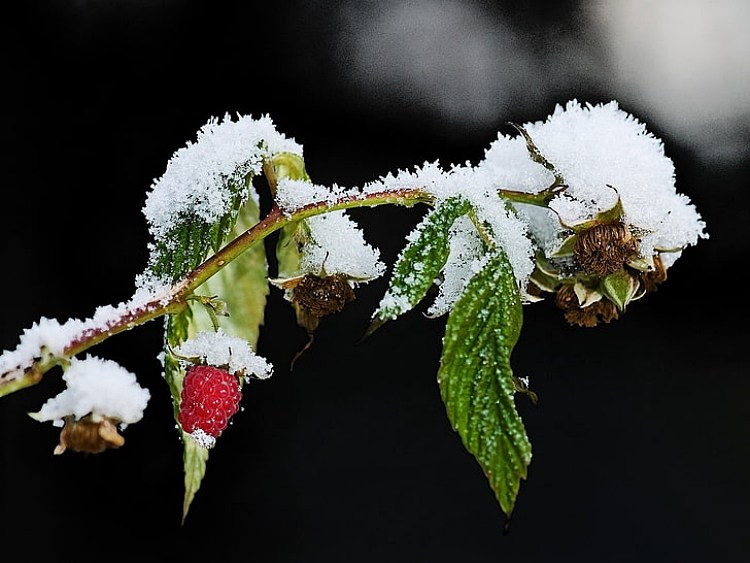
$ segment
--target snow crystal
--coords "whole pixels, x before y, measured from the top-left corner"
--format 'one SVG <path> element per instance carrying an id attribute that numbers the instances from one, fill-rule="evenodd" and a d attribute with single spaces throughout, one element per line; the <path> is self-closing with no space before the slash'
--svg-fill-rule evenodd
<path id="1" fill-rule="evenodd" d="M 205 364 L 216 366 L 227 366 L 227 370 L 232 373 L 241 373 L 246 376 L 253 375 L 261 379 L 265 379 L 271 376 L 273 368 L 265 359 L 257 355 L 252 349 L 248 341 L 241 338 L 231 336 L 224 333 L 220 327 L 216 332 L 212 331 L 203 331 L 182 343 L 175 351 L 179 355 L 187 357 L 195 357 L 201 359 Z"/>
<path id="2" fill-rule="evenodd" d="M 151 290 L 139 289 L 135 292 L 131 299 L 116 306 L 108 305 L 96 308 L 93 317 L 86 319 L 70 319 L 63 323 L 56 320 L 43 317 L 22 333 L 17 347 L 12 350 L 5 350 L 0 357 L 0 374 L 8 373 L 17 370 L 21 372 L 32 365 L 34 361 L 40 359 L 45 351 L 54 356 L 63 357 L 66 349 L 78 338 L 87 333 L 107 330 L 120 320 L 151 303 L 160 303 L 167 300 L 169 288 L 155 286 Z"/>
<path id="3" fill-rule="evenodd" d="M 553 166 L 569 187 L 551 201 L 550 207 L 558 216 L 525 212 L 525 218 L 556 223 L 556 228 L 549 225 L 531 227 L 543 249 L 559 243 L 560 221 L 572 225 L 591 219 L 598 213 L 612 207 L 620 197 L 624 210 L 624 222 L 644 233 L 641 245 L 642 255 L 650 255 L 655 248 L 682 248 L 696 243 L 699 238 L 706 238 L 705 225 L 688 198 L 676 192 L 674 164 L 665 154 L 662 142 L 647 131 L 645 125 L 619 108 L 617 102 L 593 105 L 572 100 L 564 107 L 559 105 L 545 121 L 523 124 L 525 129 L 540 152 Z M 491 144 L 479 166 L 495 178 L 498 187 L 536 193 L 548 188 L 555 179 L 552 173 L 529 158 L 524 139 L 520 136 L 512 137 L 500 136 Z"/>
<path id="4" fill-rule="evenodd" d="M 450 246 L 449 255 L 443 270 L 443 275 L 438 285 L 438 294 L 427 310 L 427 315 L 433 317 L 441 316 L 449 311 L 460 297 L 470 279 L 481 269 L 482 257 L 484 253 L 482 240 L 468 217 L 463 216 L 456 220 L 450 230 Z"/>
<path id="5" fill-rule="evenodd" d="M 238 116 L 236 121 L 226 114 L 223 120 L 212 118 L 198 131 L 197 140 L 176 151 L 168 163 L 165 173 L 153 182 L 143 210 L 152 235 L 157 239 L 162 238 L 184 214 L 194 215 L 211 223 L 227 212 L 231 203 L 232 194 L 227 180 L 242 181 L 249 174 L 255 175 L 261 172 L 263 157 L 280 152 L 291 152 L 302 155 L 302 146 L 278 133 L 271 119 L 267 115 L 255 120 L 249 116 Z"/>
<path id="6" fill-rule="evenodd" d="M 334 211 L 323 215 L 313 216 L 308 219 L 311 241 L 304 245 L 301 261 L 301 269 L 303 273 L 319 275 L 323 272 L 329 275 L 341 274 L 355 282 L 366 282 L 378 277 L 385 271 L 385 266 L 380 260 L 380 252 L 365 242 L 361 229 L 342 211 Z"/>
<path id="7" fill-rule="evenodd" d="M 38 413 L 32 413 L 34 418 L 41 421 L 52 421 L 58 426 L 63 424 L 63 417 L 71 415 L 78 419 L 90 414 L 94 416 L 108 417 L 126 424 L 134 423 L 140 420 L 150 397 L 149 391 L 138 384 L 134 375 L 114 361 L 89 356 L 84 359 L 73 358 L 62 379 L 67 383 L 67 388 L 55 397 L 46 401 Z"/>
<path id="8" fill-rule="evenodd" d="M 347 191 L 337 185 L 330 187 L 314 184 L 305 180 L 295 180 L 286 178 L 279 181 L 276 190 L 275 200 L 277 204 L 282 210 L 289 211 L 293 211 L 308 205 L 318 203 L 323 203 L 332 204 L 347 194 Z"/>
<path id="9" fill-rule="evenodd" d="M 196 428 L 190 435 L 196 442 L 199 447 L 206 449 L 211 449 L 215 446 L 216 442 L 216 438 L 208 434 L 200 428 Z"/>

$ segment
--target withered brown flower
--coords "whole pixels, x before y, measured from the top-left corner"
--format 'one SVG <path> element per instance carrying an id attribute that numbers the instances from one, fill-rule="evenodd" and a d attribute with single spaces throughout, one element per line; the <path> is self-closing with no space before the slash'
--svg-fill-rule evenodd
<path id="1" fill-rule="evenodd" d="M 569 324 L 584 327 L 594 327 L 600 322 L 608 323 L 620 317 L 614 303 L 605 298 L 599 300 L 584 307 L 580 305 L 579 300 L 572 285 L 566 285 L 560 287 L 556 294 L 556 304 L 564 312 L 564 316 Z"/>
<path id="2" fill-rule="evenodd" d="M 621 222 L 611 222 L 609 223 L 600 223 L 577 233 L 574 249 L 574 254 L 582 269 L 585 273 L 603 277 L 618 271 L 631 259 L 638 253 L 638 243 L 627 226 Z"/>
<path id="3" fill-rule="evenodd" d="M 61 431 L 59 442 L 53 453 L 58 455 L 69 449 L 77 452 L 100 453 L 109 448 L 119 448 L 124 444 L 125 440 L 118 432 L 114 421 L 106 417 L 93 417 L 89 415 L 78 420 L 73 416 L 64 416 L 64 425 Z"/>
<path id="4" fill-rule="evenodd" d="M 346 304 L 355 299 L 355 293 L 348 280 L 344 275 L 340 274 L 318 276 L 313 274 L 307 274 L 277 282 L 277 284 L 287 291 L 296 312 L 298 324 L 307 330 L 308 334 L 312 334 L 316 330 L 321 318 L 328 315 L 342 311 Z"/>
<path id="5" fill-rule="evenodd" d="M 293 289 L 292 302 L 296 304 L 310 316 L 316 319 L 342 311 L 346 304 L 355 299 L 355 292 L 345 277 L 339 274 L 322 277 L 308 274 L 302 277 Z"/>
<path id="6" fill-rule="evenodd" d="M 664 282 L 667 278 L 667 270 L 658 254 L 653 259 L 654 268 L 650 270 L 639 272 L 639 280 L 643 287 L 646 293 L 648 293 L 656 291 L 658 285 Z"/>

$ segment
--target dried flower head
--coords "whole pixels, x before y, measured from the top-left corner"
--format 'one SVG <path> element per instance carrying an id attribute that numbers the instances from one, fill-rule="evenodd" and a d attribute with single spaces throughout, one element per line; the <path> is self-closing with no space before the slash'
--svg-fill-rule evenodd
<path id="1" fill-rule="evenodd" d="M 638 246 L 637 241 L 627 226 L 621 222 L 599 223 L 590 228 L 577 233 L 574 249 L 574 254 L 583 271 L 588 274 L 599 276 L 606 276 L 619 270 L 638 253 Z"/>
<path id="2" fill-rule="evenodd" d="M 78 420 L 73 416 L 64 416 L 64 425 L 61 431 L 59 442 L 54 451 L 55 456 L 61 454 L 68 449 L 77 452 L 100 453 L 110 448 L 120 448 L 126 440 L 118 433 L 117 426 L 118 421 L 105 417 L 97 417 L 89 415 Z"/>
<path id="3" fill-rule="evenodd" d="M 559 308 L 563 310 L 565 319 L 569 324 L 584 327 L 594 327 L 600 322 L 608 323 L 613 320 L 619 318 L 618 310 L 614 303 L 606 299 L 599 299 L 593 303 L 582 305 L 572 285 L 565 285 L 561 286 L 556 295 L 556 303 Z"/>
<path id="4" fill-rule="evenodd" d="M 660 256 L 656 254 L 653 258 L 653 268 L 642 271 L 639 272 L 639 280 L 645 293 L 653 292 L 657 290 L 657 286 L 667 280 L 667 270 Z"/>
<path id="5" fill-rule="evenodd" d="M 354 291 L 346 277 L 340 274 L 336 274 L 329 276 L 308 274 L 287 281 L 284 287 L 290 290 L 291 300 L 298 315 L 298 322 L 310 333 L 315 331 L 322 317 L 335 313 L 341 312 L 347 304 L 356 298 Z"/>

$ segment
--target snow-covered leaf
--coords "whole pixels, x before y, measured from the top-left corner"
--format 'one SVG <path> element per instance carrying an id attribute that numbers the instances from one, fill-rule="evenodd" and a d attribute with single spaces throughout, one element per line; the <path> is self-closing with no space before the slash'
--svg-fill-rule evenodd
<path id="1" fill-rule="evenodd" d="M 225 304 L 228 315 L 221 317 L 220 322 L 226 333 L 246 339 L 254 348 L 258 342 L 260 327 L 263 322 L 267 297 L 269 293 L 268 272 L 264 245 L 260 242 L 247 250 L 240 256 L 210 278 L 196 290 L 196 294 L 208 297 L 216 296 Z M 255 201 L 251 199 L 242 207 L 234 227 L 227 232 L 226 241 L 230 240 L 257 223 L 259 219 L 259 209 Z M 196 314 L 205 314 L 203 311 Z"/>
<path id="2" fill-rule="evenodd" d="M 448 317 L 438 377 L 441 393 L 450 422 L 461 438 L 464 445 L 480 464 L 503 511 L 509 516 L 513 511 L 521 480 L 526 478 L 531 458 L 531 446 L 522 421 L 515 407 L 514 396 L 515 390 L 513 373 L 510 364 L 510 356 L 519 336 L 522 322 L 522 305 L 515 277 L 505 253 L 499 252 L 472 278 Z"/>
<path id="3" fill-rule="evenodd" d="M 181 214 L 178 221 L 173 224 L 164 236 L 153 241 L 148 269 L 153 278 L 170 282 L 175 282 L 203 262 L 210 251 L 217 251 L 235 224 L 240 209 L 248 197 L 248 190 L 252 189 L 252 176 L 247 176 L 243 182 L 230 181 L 226 184 L 231 191 L 232 199 L 225 212 L 215 221 L 209 222 L 204 218 L 188 211 Z"/>
<path id="4" fill-rule="evenodd" d="M 470 204 L 463 196 L 454 196 L 444 201 L 428 212 L 409 237 L 409 241 L 398 257 L 389 282 L 389 287 L 373 316 L 374 324 L 391 320 L 414 308 L 424 297 L 439 275 L 445 264 L 450 252 L 449 235 L 450 229 L 457 218 L 469 212 Z"/>

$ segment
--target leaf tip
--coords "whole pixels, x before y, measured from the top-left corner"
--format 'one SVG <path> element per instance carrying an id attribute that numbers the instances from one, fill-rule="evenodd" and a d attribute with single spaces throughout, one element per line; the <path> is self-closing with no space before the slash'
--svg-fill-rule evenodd
<path id="1" fill-rule="evenodd" d="M 512 522 L 510 514 L 508 514 L 504 523 L 503 528 L 503 535 L 508 535 L 510 531 L 511 527 L 511 522 Z"/>
<path id="2" fill-rule="evenodd" d="M 388 319 L 384 319 L 380 317 L 376 317 L 370 324 L 356 344 L 360 344 L 368 338 L 377 330 L 381 327 L 388 322 Z"/>

